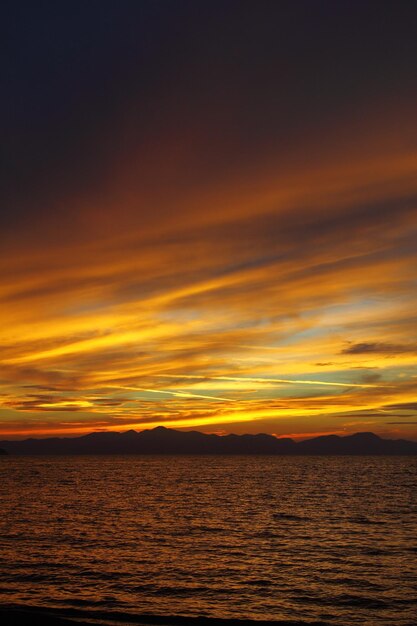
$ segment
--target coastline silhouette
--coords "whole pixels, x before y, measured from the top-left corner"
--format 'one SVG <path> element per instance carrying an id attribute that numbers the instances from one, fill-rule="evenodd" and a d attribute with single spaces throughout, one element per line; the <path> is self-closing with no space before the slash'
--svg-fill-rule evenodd
<path id="1" fill-rule="evenodd" d="M 97 454 L 111 454 L 202 455 L 206 454 L 223 455 L 417 455 L 417 442 L 400 439 L 384 439 L 371 432 L 363 432 L 341 437 L 337 435 L 325 435 L 297 442 L 289 438 L 280 438 L 267 434 L 222 435 L 208 434 L 197 431 L 180 431 L 159 426 L 153 429 L 140 431 L 131 430 L 123 432 L 94 432 L 83 436 L 68 438 L 55 437 L 40 439 L 31 439 L 12 441 L 0 441 L 0 445 L 6 453 L 24 455 L 52 454 L 58 455 Z"/>

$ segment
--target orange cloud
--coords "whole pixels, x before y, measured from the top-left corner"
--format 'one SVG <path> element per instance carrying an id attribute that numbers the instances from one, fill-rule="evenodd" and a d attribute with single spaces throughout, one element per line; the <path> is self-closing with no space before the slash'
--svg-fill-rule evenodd
<path id="1" fill-rule="evenodd" d="M 109 193 L 67 198 L 75 222 L 61 238 L 57 233 L 59 222 L 53 215 L 34 246 L 18 233 L 0 250 L 0 342 L 3 356 L 0 366 L 0 414 L 3 433 L 84 432 L 97 428 L 139 427 L 160 424 L 182 427 L 230 425 L 240 431 L 268 422 L 271 429 L 285 420 L 311 420 L 311 432 L 326 432 L 327 420 L 357 411 L 379 412 L 390 404 L 413 402 L 417 367 L 416 309 L 417 155 L 402 144 L 394 150 L 380 128 L 369 132 L 366 151 L 345 136 L 343 147 L 325 138 L 326 146 L 316 160 L 285 160 L 283 153 L 265 152 L 255 168 L 243 163 L 243 172 L 217 173 L 214 181 L 206 181 L 202 173 L 187 187 L 192 159 L 186 150 L 172 167 L 169 189 L 156 185 L 159 170 L 169 171 L 169 153 L 152 146 L 154 157 L 145 168 L 150 181 L 142 188 L 143 176 L 138 183 L 136 166 L 116 168 L 115 177 L 104 183 Z"/>

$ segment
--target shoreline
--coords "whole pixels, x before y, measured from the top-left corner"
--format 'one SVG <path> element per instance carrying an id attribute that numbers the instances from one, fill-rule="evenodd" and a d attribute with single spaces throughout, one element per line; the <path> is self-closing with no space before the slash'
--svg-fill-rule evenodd
<path id="1" fill-rule="evenodd" d="M 126 626 L 133 624 L 140 626 L 206 626 L 216 624 L 223 626 L 328 626 L 328 622 L 318 621 L 280 620 L 256 620 L 240 618 L 222 618 L 199 616 L 194 617 L 174 615 L 169 616 L 142 614 L 122 614 L 117 612 L 113 613 L 79 611 L 71 608 L 67 613 L 56 609 L 36 608 L 0 607 L 0 621 L 5 626 Z"/>

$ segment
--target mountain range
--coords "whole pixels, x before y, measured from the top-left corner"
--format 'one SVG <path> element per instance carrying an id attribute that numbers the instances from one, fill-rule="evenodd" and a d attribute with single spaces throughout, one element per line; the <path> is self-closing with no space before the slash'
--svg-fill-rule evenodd
<path id="1" fill-rule="evenodd" d="M 12 441 L 0 441 L 0 446 L 7 454 L 30 455 L 124 454 L 188 454 L 192 455 L 213 454 L 284 455 L 417 455 L 417 442 L 400 439 L 384 439 L 371 432 L 363 432 L 342 437 L 335 435 L 326 435 L 298 442 L 288 438 L 279 438 L 268 434 L 220 435 L 203 433 L 196 431 L 180 431 L 159 426 L 151 430 L 116 432 L 95 432 L 82 436 L 70 438 L 59 438 L 31 439 Z"/>

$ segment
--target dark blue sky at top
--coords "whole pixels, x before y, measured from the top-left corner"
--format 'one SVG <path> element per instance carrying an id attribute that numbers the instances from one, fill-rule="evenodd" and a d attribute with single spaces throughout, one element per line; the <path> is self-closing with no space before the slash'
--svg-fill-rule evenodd
<path id="1" fill-rule="evenodd" d="M 1 61 L 2 91 L 0 115 L 3 159 L 2 191 L 2 229 L 27 224 L 28 217 L 53 210 L 52 206 L 73 191 L 83 192 L 103 176 L 114 153 L 134 145 L 144 148 L 170 133 L 203 135 L 205 148 L 197 157 L 203 177 L 215 177 L 225 163 L 238 165 L 277 144 L 289 154 L 305 135 L 320 136 L 320 128 L 340 125 L 343 120 L 360 119 L 369 104 L 395 107 L 396 101 L 416 98 L 415 64 L 417 57 L 416 19 L 417 9 L 415 2 L 277 1 L 99 1 L 76 2 L 4 2 L 1 9 Z M 123 124 L 128 117 L 128 132 Z"/>

